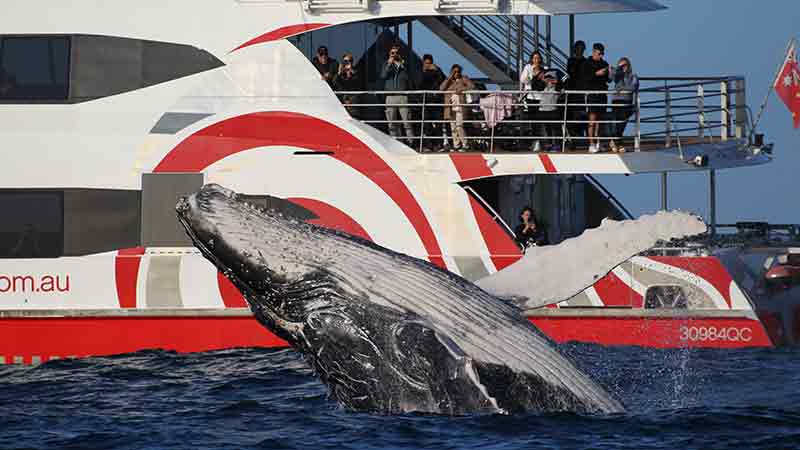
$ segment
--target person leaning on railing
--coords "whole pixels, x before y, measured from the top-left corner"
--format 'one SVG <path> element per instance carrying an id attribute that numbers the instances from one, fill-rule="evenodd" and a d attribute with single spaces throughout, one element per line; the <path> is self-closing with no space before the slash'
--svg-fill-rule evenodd
<path id="1" fill-rule="evenodd" d="M 611 77 L 615 83 L 614 88 L 615 92 L 612 96 L 612 103 L 619 106 L 614 106 L 612 117 L 616 123 L 612 123 L 612 137 L 621 139 L 628 121 L 635 111 L 635 94 L 639 89 L 639 80 L 637 75 L 633 71 L 630 61 L 627 57 L 620 58 L 616 67 L 612 69 L 612 73 Z M 624 147 L 618 147 L 616 142 L 612 139 L 609 144 L 613 152 L 624 152 Z"/>
<path id="2" fill-rule="evenodd" d="M 398 113 L 402 121 L 402 125 L 405 131 L 406 137 L 411 141 L 414 136 L 412 125 L 410 121 L 410 111 L 408 106 L 408 95 L 404 93 L 392 94 L 391 91 L 408 91 L 412 89 L 412 85 L 405 62 L 400 54 L 400 48 L 397 44 L 391 47 L 386 63 L 383 66 L 380 77 L 384 82 L 384 90 L 387 91 L 386 96 L 386 118 L 388 122 L 389 131 L 391 136 L 396 137 L 400 137 L 400 125 L 397 121 Z"/>
<path id="3" fill-rule="evenodd" d="M 453 149 L 457 151 L 463 151 L 467 145 L 464 124 L 465 117 L 467 113 L 465 91 L 471 90 L 475 88 L 474 84 L 467 76 L 462 73 L 461 65 L 453 64 L 450 75 L 440 86 L 441 91 L 446 91 L 445 96 L 444 119 L 450 121 L 453 143 Z"/>

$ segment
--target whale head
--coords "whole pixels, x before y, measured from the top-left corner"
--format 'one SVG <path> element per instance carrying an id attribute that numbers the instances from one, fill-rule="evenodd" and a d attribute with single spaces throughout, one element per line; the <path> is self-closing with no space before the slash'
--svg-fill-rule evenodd
<path id="1" fill-rule="evenodd" d="M 312 279 L 327 265 L 326 260 L 335 255 L 324 255 L 325 249 L 315 244 L 317 239 L 310 229 L 314 226 L 275 210 L 259 208 L 243 200 L 240 195 L 229 189 L 215 184 L 206 184 L 199 192 L 180 199 L 176 207 L 178 218 L 197 248 L 239 289 L 260 320 L 267 321 L 266 325 L 284 339 L 295 339 L 294 332 L 307 317 L 309 302 L 295 302 L 289 306 L 286 302 L 286 291 Z M 319 308 L 326 297 L 316 296 L 313 307 Z"/>

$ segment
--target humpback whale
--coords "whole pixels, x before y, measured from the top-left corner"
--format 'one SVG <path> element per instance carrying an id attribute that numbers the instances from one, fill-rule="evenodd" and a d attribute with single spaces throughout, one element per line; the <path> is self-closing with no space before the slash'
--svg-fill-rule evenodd
<path id="1" fill-rule="evenodd" d="M 456 415 L 474 413 L 513 413 L 529 411 L 570 411 L 596 413 L 623 412 L 623 405 L 556 350 L 551 342 L 520 314 L 519 307 L 444 269 L 351 235 L 303 222 L 275 211 L 257 208 L 240 199 L 238 193 L 211 183 L 193 195 L 180 199 L 176 207 L 178 218 L 197 248 L 241 291 L 257 321 L 302 353 L 327 388 L 331 397 L 348 409 L 384 414 L 415 412 Z"/>

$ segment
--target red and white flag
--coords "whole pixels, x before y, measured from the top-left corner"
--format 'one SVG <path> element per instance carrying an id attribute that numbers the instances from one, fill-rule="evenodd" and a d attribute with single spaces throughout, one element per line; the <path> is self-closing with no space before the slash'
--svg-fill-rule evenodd
<path id="1" fill-rule="evenodd" d="M 780 72 L 774 83 L 774 88 L 777 94 L 785 104 L 791 113 L 793 118 L 793 123 L 795 128 L 800 128 L 800 67 L 798 64 L 796 54 L 796 41 L 793 40 L 789 47 L 787 55 Z"/>

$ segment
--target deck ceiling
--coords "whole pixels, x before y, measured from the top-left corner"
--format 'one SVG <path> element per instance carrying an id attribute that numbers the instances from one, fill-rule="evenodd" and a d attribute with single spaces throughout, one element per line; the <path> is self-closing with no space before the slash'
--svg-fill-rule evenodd
<path id="1" fill-rule="evenodd" d="M 667 7 L 654 0 L 532 0 L 534 4 L 551 15 L 583 14 L 598 13 L 625 12 L 644 12 L 661 10 Z"/>

